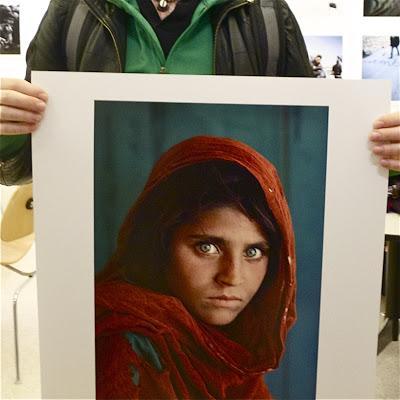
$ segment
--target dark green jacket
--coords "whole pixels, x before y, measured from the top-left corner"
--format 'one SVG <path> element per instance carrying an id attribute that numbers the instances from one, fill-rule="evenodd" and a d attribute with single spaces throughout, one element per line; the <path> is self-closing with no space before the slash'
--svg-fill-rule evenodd
<path id="1" fill-rule="evenodd" d="M 121 9 L 103 0 L 52 0 L 27 53 L 27 79 L 30 80 L 30 70 L 82 71 L 93 72 L 124 72 L 126 55 L 127 19 L 131 17 Z M 214 36 L 212 65 L 214 74 L 229 75 L 270 75 L 267 71 L 267 47 L 272 44 L 267 42 L 262 7 L 267 3 L 273 1 L 278 21 L 280 54 L 276 76 L 303 77 L 312 76 L 305 44 L 296 20 L 284 0 L 231 0 L 209 10 Z M 31 180 L 31 153 L 30 134 L 25 137 L 2 136 L 0 147 L 0 183 L 8 185 L 20 184 Z M 70 24 L 76 7 L 89 8 L 86 14 L 78 36 L 71 38 Z M 73 50 L 69 49 L 70 43 L 74 43 Z"/>

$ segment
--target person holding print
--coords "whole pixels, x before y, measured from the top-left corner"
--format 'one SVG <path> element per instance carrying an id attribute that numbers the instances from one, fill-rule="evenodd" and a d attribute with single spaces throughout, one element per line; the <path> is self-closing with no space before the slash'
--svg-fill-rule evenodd
<path id="1" fill-rule="evenodd" d="M 264 380 L 265 373 L 277 368 L 285 347 L 286 336 L 295 319 L 295 267 L 294 236 L 289 209 L 275 167 L 251 147 L 232 139 L 207 136 L 197 136 L 177 144 L 163 154 L 154 167 L 143 191 L 129 211 L 122 225 L 115 252 L 96 281 L 96 390 L 99 399 L 271 399 L 270 394 Z"/>

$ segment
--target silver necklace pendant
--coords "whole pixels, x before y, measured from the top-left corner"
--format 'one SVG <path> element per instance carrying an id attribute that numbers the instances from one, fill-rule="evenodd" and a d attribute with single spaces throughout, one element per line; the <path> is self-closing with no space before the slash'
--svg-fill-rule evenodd
<path id="1" fill-rule="evenodd" d="M 169 6 L 168 1 L 166 0 L 159 0 L 158 3 L 157 9 L 162 12 L 164 12 L 168 10 Z"/>

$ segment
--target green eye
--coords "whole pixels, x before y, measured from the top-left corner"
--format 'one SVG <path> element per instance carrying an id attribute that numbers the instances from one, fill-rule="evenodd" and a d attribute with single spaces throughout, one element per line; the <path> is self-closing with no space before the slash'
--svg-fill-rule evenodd
<path id="1" fill-rule="evenodd" d="M 252 248 L 248 248 L 245 252 L 245 256 L 249 258 L 256 259 L 260 258 L 264 255 L 263 253 L 260 249 L 255 247 L 250 247 Z"/>
<path id="2" fill-rule="evenodd" d="M 197 245 L 197 249 L 202 253 L 207 254 L 214 254 L 218 253 L 218 250 L 216 246 L 211 243 L 201 243 Z"/>

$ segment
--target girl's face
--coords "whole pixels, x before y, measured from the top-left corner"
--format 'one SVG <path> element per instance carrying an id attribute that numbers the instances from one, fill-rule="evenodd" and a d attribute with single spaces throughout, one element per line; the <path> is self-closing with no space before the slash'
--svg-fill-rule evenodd
<path id="1" fill-rule="evenodd" d="M 167 279 L 172 294 L 179 298 L 190 312 L 196 317 L 209 324 L 216 325 L 226 325 L 233 321 L 251 300 L 261 285 L 266 274 L 268 261 L 268 242 L 259 225 L 237 209 L 229 206 L 212 209 L 201 214 L 193 222 L 180 226 L 173 235 L 171 246 L 171 256 Z"/>

